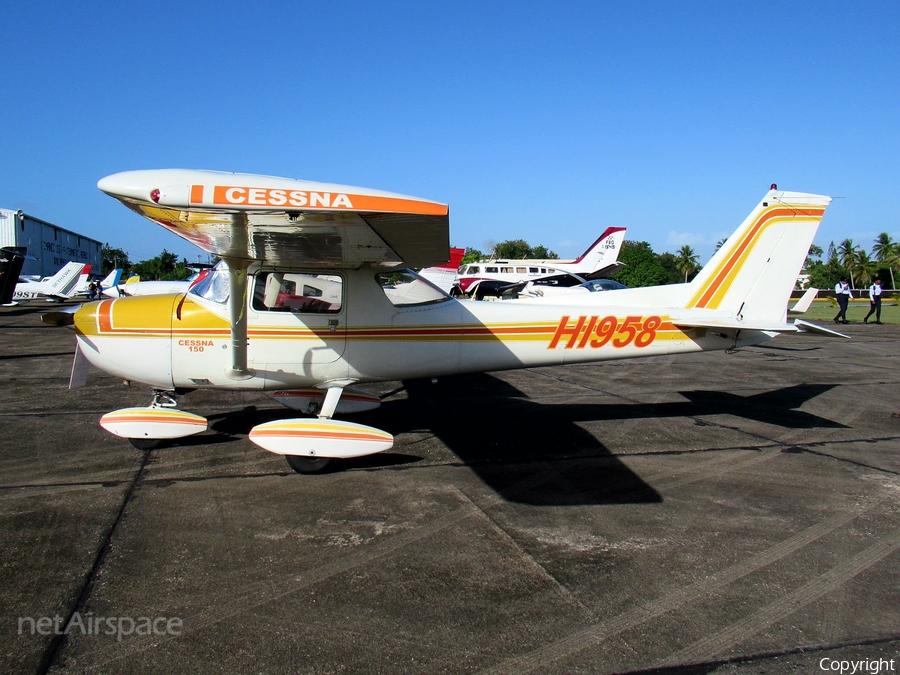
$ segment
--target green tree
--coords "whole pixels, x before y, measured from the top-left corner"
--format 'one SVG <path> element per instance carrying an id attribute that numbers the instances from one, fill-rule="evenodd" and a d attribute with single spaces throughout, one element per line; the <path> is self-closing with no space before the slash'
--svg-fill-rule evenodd
<path id="1" fill-rule="evenodd" d="M 828 289 L 832 288 L 843 278 L 847 278 L 847 272 L 841 265 L 837 257 L 830 257 L 827 261 L 815 260 L 805 269 L 809 276 L 809 282 L 810 286 L 821 289 Z"/>
<path id="2" fill-rule="evenodd" d="M 675 256 L 677 269 L 684 273 L 684 282 L 687 283 L 689 274 L 695 273 L 699 268 L 699 257 L 690 246 L 684 245 L 679 250 Z"/>
<path id="3" fill-rule="evenodd" d="M 652 250 L 648 242 L 638 242 L 625 240 L 620 251 L 619 261 L 625 264 L 624 268 L 614 275 L 614 279 L 630 287 L 639 287 L 660 285 L 668 283 L 669 275 L 665 268 L 661 265 L 657 256 Z"/>
<path id="4" fill-rule="evenodd" d="M 164 249 L 162 253 L 154 258 L 134 264 L 132 268 L 132 272 L 139 275 L 143 280 L 178 280 L 185 279 L 193 273 L 188 267 L 189 262 L 185 259 L 178 263 L 177 255 Z"/>
<path id="5" fill-rule="evenodd" d="M 461 261 L 461 265 L 467 264 L 480 261 L 484 258 L 483 252 L 475 248 L 467 247 L 465 250 L 463 257 Z"/>
<path id="6" fill-rule="evenodd" d="M 101 271 L 104 277 L 114 269 L 120 268 L 123 269 L 123 274 L 127 274 L 131 266 L 128 254 L 123 250 L 119 248 L 114 248 L 104 245 L 101 250 Z"/>
<path id="7" fill-rule="evenodd" d="M 858 251 L 856 257 L 855 271 L 857 280 L 864 286 L 868 286 L 876 276 L 878 267 L 876 261 L 870 258 L 869 254 L 864 251 Z"/>
<path id="8" fill-rule="evenodd" d="M 558 259 L 557 254 L 548 250 L 545 246 L 541 245 L 534 247 L 530 245 L 523 239 L 509 240 L 501 242 L 495 246 L 493 254 L 495 258 L 502 259 Z"/>
<path id="9" fill-rule="evenodd" d="M 523 239 L 508 240 L 498 243 L 494 250 L 494 256 L 499 259 L 519 259 L 528 257 L 531 250 L 530 245 Z"/>
<path id="10" fill-rule="evenodd" d="M 675 255 L 669 252 L 665 252 L 657 256 L 660 265 L 667 271 L 669 277 L 666 283 L 671 284 L 682 283 L 682 276 L 677 266 L 677 263 Z"/>
<path id="11" fill-rule="evenodd" d="M 819 246 L 812 244 L 809 249 L 807 257 L 804 266 L 805 270 L 809 268 L 817 258 L 821 258 L 823 254 L 823 249 Z"/>
<path id="12" fill-rule="evenodd" d="M 900 245 L 890 237 L 889 233 L 883 232 L 875 239 L 875 243 L 872 249 L 872 254 L 875 260 L 886 268 L 889 272 L 891 280 L 891 289 L 895 288 L 895 283 L 893 271 L 898 262 L 898 253 L 900 253 Z"/>
<path id="13" fill-rule="evenodd" d="M 548 249 L 543 245 L 538 245 L 533 247 L 528 258 L 537 259 L 551 259 L 555 260 L 560 257 L 554 252 Z"/>
<path id="14" fill-rule="evenodd" d="M 836 250 L 841 265 L 850 273 L 851 279 L 851 288 L 855 287 L 853 273 L 856 266 L 858 248 L 849 238 L 842 241 L 838 246 Z"/>

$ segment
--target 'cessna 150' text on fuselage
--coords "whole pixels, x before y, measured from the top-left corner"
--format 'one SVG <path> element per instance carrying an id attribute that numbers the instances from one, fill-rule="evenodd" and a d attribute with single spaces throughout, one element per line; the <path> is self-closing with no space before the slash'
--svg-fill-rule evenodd
<path id="1" fill-rule="evenodd" d="M 111 412 L 99 421 L 104 428 L 141 446 L 206 430 L 206 419 L 175 408 L 175 395 L 200 388 L 271 390 L 280 401 L 313 416 L 264 423 L 251 429 L 250 439 L 271 452 L 285 455 L 297 472 L 320 472 L 336 459 L 379 452 L 392 446 L 392 435 L 375 428 L 335 419 L 334 415 L 378 407 L 379 399 L 356 387 L 370 382 L 724 349 L 763 342 L 781 332 L 804 330 L 831 332 L 802 322 L 787 323 L 785 305 L 830 198 L 771 189 L 692 283 L 502 303 L 459 302 L 406 268 L 436 265 L 448 260 L 449 222 L 447 205 L 387 192 L 255 175 L 186 170 L 122 172 L 99 181 L 99 188 L 141 214 L 225 261 L 182 294 L 104 300 L 84 305 L 72 315 L 51 314 L 45 320 L 74 324 L 78 343 L 70 386 L 84 385 L 88 363 L 117 376 L 150 385 L 155 391 L 152 405 Z"/>

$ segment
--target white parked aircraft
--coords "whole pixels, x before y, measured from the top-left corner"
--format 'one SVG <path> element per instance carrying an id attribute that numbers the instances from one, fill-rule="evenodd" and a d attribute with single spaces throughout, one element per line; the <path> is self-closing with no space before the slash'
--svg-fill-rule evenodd
<path id="1" fill-rule="evenodd" d="M 213 265 L 199 264 L 190 264 L 189 268 L 200 271 L 183 280 L 150 280 L 142 281 L 139 276 L 130 277 L 124 284 L 118 284 L 108 289 L 104 290 L 104 295 L 109 297 L 158 295 L 162 294 L 185 293 L 205 269 L 209 269 Z"/>
<path id="2" fill-rule="evenodd" d="M 812 331 L 841 335 L 803 321 L 786 322 L 786 303 L 830 197 L 772 189 L 691 283 L 513 302 L 481 303 L 455 300 L 405 267 L 428 267 L 447 259 L 449 232 L 447 205 L 369 189 L 264 176 L 188 170 L 122 172 L 99 181 L 100 188 L 129 207 L 227 261 L 183 294 L 104 300 L 84 305 L 75 314 L 50 313 L 44 321 L 75 326 L 77 346 L 70 387 L 84 385 L 89 363 L 117 377 L 146 384 L 156 390 L 150 406 L 118 410 L 100 418 L 102 427 L 143 447 L 207 430 L 206 418 L 176 409 L 175 396 L 199 388 L 274 391 L 280 399 L 318 417 L 281 420 L 255 426 L 248 437 L 267 451 L 283 455 L 297 472 L 325 471 L 336 459 L 380 452 L 393 446 L 393 436 L 376 428 L 333 419 L 334 414 L 377 407 L 380 399 L 354 387 L 371 382 L 726 349 L 761 343 L 782 332 Z M 285 279 L 293 282 L 297 303 L 278 306 Z M 304 295 L 306 284 L 323 295 Z"/>
<path id="3" fill-rule="evenodd" d="M 519 291 L 519 298 L 540 297 L 554 297 L 575 294 L 627 289 L 625 285 L 611 279 L 606 278 L 587 280 L 571 285 L 560 283 L 552 283 L 558 280 L 558 277 L 550 277 L 529 282 Z"/>
<path id="4" fill-rule="evenodd" d="M 611 276 L 624 265 L 617 260 L 625 234 L 626 228 L 609 227 L 578 259 L 570 261 L 551 259 L 534 260 L 524 259 L 492 260 L 468 264 L 459 268 L 456 294 L 480 299 L 489 295 L 498 296 L 508 292 L 513 295 L 526 283 L 564 273 L 576 275 L 589 279 Z"/>
<path id="5" fill-rule="evenodd" d="M 43 299 L 53 301 L 65 300 L 71 297 L 80 275 L 85 266 L 83 263 L 69 262 L 64 266 L 53 276 L 40 281 L 29 280 L 21 277 L 13 295 L 11 305 L 38 299 Z"/>

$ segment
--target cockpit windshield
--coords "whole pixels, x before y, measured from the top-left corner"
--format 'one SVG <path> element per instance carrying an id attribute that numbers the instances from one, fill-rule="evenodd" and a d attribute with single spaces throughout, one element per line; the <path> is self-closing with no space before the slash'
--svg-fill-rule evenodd
<path id="1" fill-rule="evenodd" d="M 205 299 L 219 304 L 223 304 L 227 303 L 230 292 L 230 287 L 228 270 L 223 260 L 221 261 L 213 268 L 202 272 L 189 288 L 189 293 Z"/>

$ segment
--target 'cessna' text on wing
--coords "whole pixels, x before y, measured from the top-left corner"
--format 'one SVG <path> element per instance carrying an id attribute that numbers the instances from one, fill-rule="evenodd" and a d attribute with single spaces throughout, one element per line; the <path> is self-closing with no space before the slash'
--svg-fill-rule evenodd
<path id="1" fill-rule="evenodd" d="M 281 207 L 285 206 L 319 208 L 353 209 L 353 206 L 347 194 L 342 193 L 334 194 L 327 192 L 310 192 L 297 190 L 275 189 L 254 187 L 214 186 L 214 203 L 218 205 L 252 205 Z"/>

